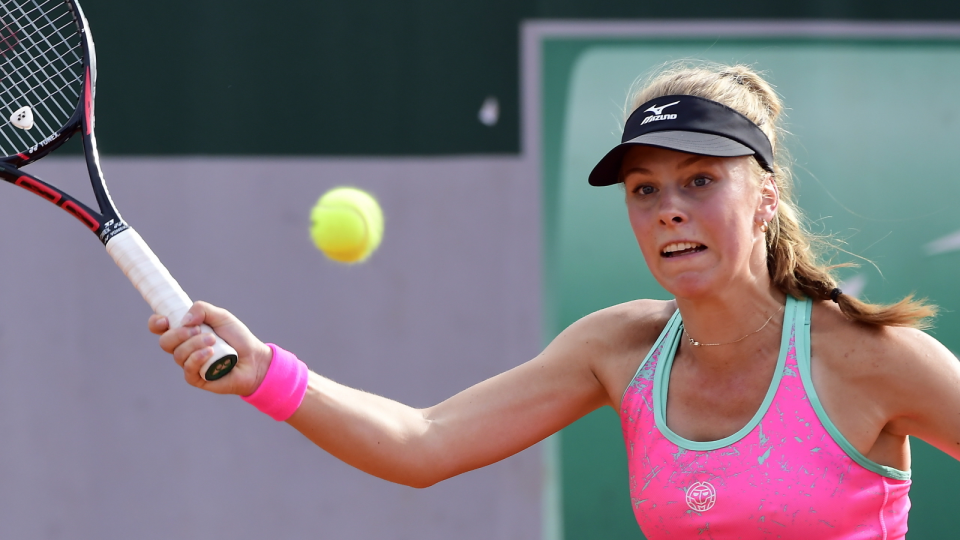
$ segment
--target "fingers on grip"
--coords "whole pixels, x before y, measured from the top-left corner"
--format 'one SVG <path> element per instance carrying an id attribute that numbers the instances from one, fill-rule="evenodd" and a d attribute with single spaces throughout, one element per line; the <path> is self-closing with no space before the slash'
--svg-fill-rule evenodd
<path id="1" fill-rule="evenodd" d="M 169 323 L 166 317 L 156 314 L 150 316 L 148 323 L 148 328 L 150 332 L 159 335 L 161 335 L 169 329 Z"/>
<path id="2" fill-rule="evenodd" d="M 211 355 L 211 347 L 202 347 L 192 351 L 180 364 L 184 371 L 184 379 L 190 384 L 196 386 L 202 386 L 204 379 L 200 374 L 201 366 L 208 360 Z"/>
<path id="3" fill-rule="evenodd" d="M 178 364 L 188 371 L 193 370 L 204 380 L 211 381 L 221 378 L 229 373 L 238 361 L 238 353 L 211 329 L 206 323 L 198 326 L 182 326 L 168 331 L 161 336 L 160 341 L 161 348 L 167 352 L 173 353 Z M 203 361 L 195 360 L 202 356 Z"/>
<path id="4" fill-rule="evenodd" d="M 196 325 L 202 323 L 205 319 L 205 311 L 202 304 L 200 302 L 196 302 L 185 312 L 180 321 L 180 325 L 186 326 L 187 325 Z"/>
<path id="5" fill-rule="evenodd" d="M 210 381 L 216 380 L 228 374 L 236 364 L 238 359 L 238 355 L 235 349 L 228 344 L 221 338 L 207 325 L 201 325 L 201 331 L 208 332 L 216 339 L 212 346 L 213 353 L 200 369 L 200 374 L 205 380 Z"/>

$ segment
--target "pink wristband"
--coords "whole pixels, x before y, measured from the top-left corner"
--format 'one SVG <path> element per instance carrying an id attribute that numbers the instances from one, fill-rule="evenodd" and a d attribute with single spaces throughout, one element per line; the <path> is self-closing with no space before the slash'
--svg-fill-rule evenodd
<path id="1" fill-rule="evenodd" d="M 241 398 L 252 405 L 277 421 L 285 421 L 299 408 L 306 392 L 309 371 L 305 363 L 298 359 L 294 354 L 271 343 L 267 343 L 273 352 L 273 358 L 266 374 L 260 385 L 251 395 Z"/>

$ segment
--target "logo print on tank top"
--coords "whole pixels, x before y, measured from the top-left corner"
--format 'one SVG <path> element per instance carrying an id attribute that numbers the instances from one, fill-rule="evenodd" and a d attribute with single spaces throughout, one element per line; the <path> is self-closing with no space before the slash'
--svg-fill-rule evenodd
<path id="1" fill-rule="evenodd" d="M 717 494 L 715 488 L 708 482 L 696 482 L 687 489 L 686 496 L 686 501 L 688 505 L 692 510 L 700 512 L 706 511 L 712 508 L 716 501 Z"/>

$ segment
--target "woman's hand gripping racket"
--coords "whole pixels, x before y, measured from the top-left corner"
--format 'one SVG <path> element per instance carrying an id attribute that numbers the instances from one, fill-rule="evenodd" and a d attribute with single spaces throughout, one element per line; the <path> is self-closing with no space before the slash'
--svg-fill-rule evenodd
<path id="1" fill-rule="evenodd" d="M 167 317 L 172 326 L 178 326 L 192 302 L 138 234 L 122 220 L 108 192 L 100 167 L 94 131 L 94 104 L 96 65 L 94 46 L 85 16 L 75 0 L 3 0 L 0 4 L 0 110 L 5 113 L 0 118 L 0 156 L 0 178 L 31 191 L 55 204 L 75 217 L 98 236 L 108 252 L 156 313 Z M 86 162 L 99 210 L 95 211 L 61 190 L 19 169 L 43 157 L 60 146 L 78 131 L 82 136 Z M 200 370 L 205 380 L 215 380 L 227 374 L 237 362 L 237 352 L 218 337 L 213 355 Z M 213 332 L 208 326 L 203 331 Z"/>

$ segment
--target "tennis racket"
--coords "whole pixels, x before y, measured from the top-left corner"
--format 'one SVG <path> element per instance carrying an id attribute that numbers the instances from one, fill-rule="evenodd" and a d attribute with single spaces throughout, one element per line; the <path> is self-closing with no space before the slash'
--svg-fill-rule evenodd
<path id="1" fill-rule="evenodd" d="M 0 0 L 0 156 L 0 178 L 35 193 L 72 215 L 97 236 L 113 259 L 155 312 L 168 318 L 172 328 L 178 326 L 192 302 L 136 231 L 123 221 L 109 194 L 101 169 L 94 131 L 94 101 L 96 77 L 96 60 L 94 46 L 86 19 L 78 3 L 73 0 Z M 20 169 L 49 154 L 78 132 L 82 137 L 86 163 L 99 211 L 94 210 L 60 189 Z M 218 337 L 213 356 L 199 372 L 207 380 L 215 380 L 228 374 L 237 361 L 237 352 Z M 204 324 L 203 331 L 213 332 Z"/>

